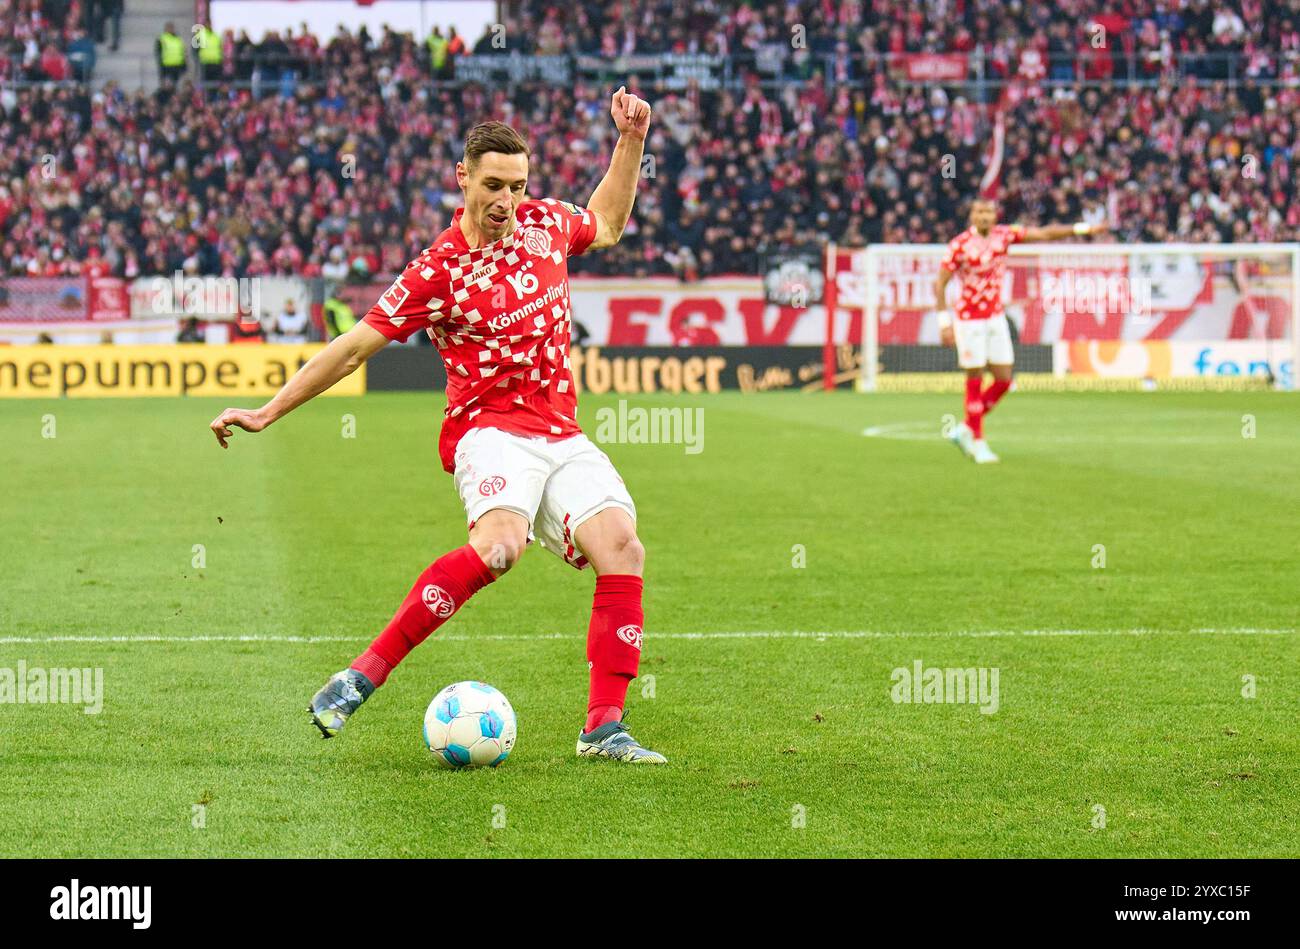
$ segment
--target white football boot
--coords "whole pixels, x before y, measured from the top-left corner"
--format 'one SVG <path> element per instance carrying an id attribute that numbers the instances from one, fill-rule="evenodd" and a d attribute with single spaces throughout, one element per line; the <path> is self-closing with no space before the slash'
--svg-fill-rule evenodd
<path id="1" fill-rule="evenodd" d="M 626 763 L 641 764 L 667 764 L 666 756 L 642 746 L 628 732 L 627 727 L 620 721 L 612 721 L 598 727 L 589 733 L 580 733 L 576 748 L 577 755 L 581 757 L 603 757 Z"/>
<path id="2" fill-rule="evenodd" d="M 953 444 L 967 457 L 973 457 L 973 448 L 975 441 L 971 429 L 963 422 L 954 428 L 948 439 Z"/>
<path id="3" fill-rule="evenodd" d="M 971 456 L 975 463 L 980 464 L 987 464 L 999 462 L 999 458 L 989 447 L 984 439 L 980 439 L 973 442 Z"/>
<path id="4" fill-rule="evenodd" d="M 321 732 L 323 738 L 327 739 L 338 735 L 350 717 L 375 691 L 375 687 L 362 672 L 349 668 L 334 675 L 314 696 L 307 711 L 311 714 L 311 720 Z"/>

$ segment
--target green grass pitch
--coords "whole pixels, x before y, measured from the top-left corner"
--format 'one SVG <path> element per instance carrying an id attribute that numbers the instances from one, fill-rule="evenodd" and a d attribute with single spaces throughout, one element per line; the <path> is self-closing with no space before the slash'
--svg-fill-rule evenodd
<path id="1" fill-rule="evenodd" d="M 960 410 L 960 396 L 795 393 L 634 399 L 632 407 L 702 407 L 705 450 L 688 455 L 680 445 L 605 444 L 636 497 L 648 560 L 643 676 L 630 691 L 629 720 L 637 737 L 670 756 L 668 768 L 636 770 L 573 756 L 586 693 L 584 641 L 592 581 L 537 548 L 412 655 L 336 741 L 321 741 L 302 711 L 314 690 L 365 646 L 430 559 L 465 541 L 463 513 L 435 454 L 441 398 L 413 393 L 318 399 L 259 436 L 240 433 L 223 453 L 205 426 L 223 405 L 199 400 L 1 401 L 0 666 L 103 668 L 103 712 L 94 716 L 71 704 L 0 704 L 0 854 L 7 856 L 1300 856 L 1300 636 L 1296 631 L 1300 584 L 1300 397 L 1274 393 L 1012 394 L 989 419 L 988 435 L 1003 464 L 977 469 L 937 436 L 942 415 Z M 424 707 L 441 686 L 469 677 L 489 681 L 509 695 L 519 715 L 519 744 L 500 769 L 453 773 L 433 767 L 419 733 Z M 1000 703 L 992 715 L 971 704 L 893 702 L 891 670 L 923 666 L 997 669 Z M 588 431 L 614 398 L 585 397 L 581 417 Z M 345 413 L 355 417 L 356 438 L 342 438 Z"/>

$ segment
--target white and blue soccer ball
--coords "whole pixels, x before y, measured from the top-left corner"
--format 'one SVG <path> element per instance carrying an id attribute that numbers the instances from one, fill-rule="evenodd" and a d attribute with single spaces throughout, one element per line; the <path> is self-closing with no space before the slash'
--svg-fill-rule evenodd
<path id="1" fill-rule="evenodd" d="M 497 766 L 507 758 L 516 740 L 517 724 L 515 712 L 504 694 L 486 682 L 464 681 L 446 687 L 434 697 L 426 712 L 423 729 L 425 743 L 439 764 L 452 769 L 483 766 Z"/>

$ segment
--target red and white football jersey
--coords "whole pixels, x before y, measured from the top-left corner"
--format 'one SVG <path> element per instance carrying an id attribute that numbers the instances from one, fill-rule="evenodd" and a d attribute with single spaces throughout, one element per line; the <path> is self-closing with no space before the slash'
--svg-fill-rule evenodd
<path id="1" fill-rule="evenodd" d="M 962 320 L 985 319 L 1003 315 L 1002 290 L 1005 272 L 1007 249 L 1023 240 L 1024 228 L 1014 225 L 995 225 L 985 238 L 972 226 L 949 242 L 948 251 L 942 263 L 942 267 L 957 276 L 961 283 L 961 294 L 955 310 L 957 318 Z"/>
<path id="2" fill-rule="evenodd" d="M 581 254 L 596 237 L 596 220 L 585 208 L 552 199 L 525 200 L 517 210 L 515 231 L 500 240 L 470 249 L 459 226 L 464 208 L 456 210 L 451 226 L 409 264 L 363 319 L 390 339 L 405 340 L 417 332 L 429 330 L 446 366 L 448 403 L 439 444 L 443 468 L 453 472 L 455 445 L 470 428 L 491 426 L 518 435 L 563 438 L 577 434 L 576 400 L 569 356 L 571 312 L 566 258 Z"/>

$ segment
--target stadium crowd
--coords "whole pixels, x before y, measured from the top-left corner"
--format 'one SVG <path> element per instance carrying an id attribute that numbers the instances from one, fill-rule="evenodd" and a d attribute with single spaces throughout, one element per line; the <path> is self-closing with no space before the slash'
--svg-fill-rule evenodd
<path id="1" fill-rule="evenodd" d="M 91 76 L 96 58 L 95 39 L 85 27 L 90 25 L 82 0 L 0 0 L 0 83 L 23 81 L 85 81 Z"/>
<path id="2" fill-rule="evenodd" d="M 534 153 L 529 193 L 586 201 L 614 143 L 605 84 L 482 86 L 429 81 L 455 71 L 449 35 L 433 46 L 386 30 L 376 36 L 341 33 L 322 43 L 307 33 L 231 38 L 220 81 L 194 85 L 187 78 L 149 94 L 80 85 L 18 86 L 0 94 L 0 149 L 10 158 L 0 181 L 0 266 L 5 274 L 56 275 L 92 270 L 129 277 L 177 271 L 244 276 L 290 273 L 362 280 L 393 272 L 431 240 L 461 201 L 453 170 L 465 129 L 486 117 L 512 122 L 528 136 Z M 656 106 L 645 183 L 625 239 L 614 251 L 575 261 L 575 272 L 692 277 L 759 272 L 767 252 L 836 241 L 944 241 L 959 229 L 961 209 L 985 172 L 990 110 L 954 88 L 914 86 L 881 67 L 852 82 L 765 83 L 751 71 L 735 89 L 638 87 Z M 1300 49 L 1300 3 L 1132 0 L 1122 35 L 1137 43 L 1150 32 L 1184 50 L 1224 41 L 1261 63 L 1258 77 L 1232 82 L 1159 72 L 1148 86 L 1076 80 L 1058 87 L 1027 80 L 1009 113 L 1000 189 L 1005 218 L 1037 222 L 1108 216 L 1122 241 L 1294 240 L 1300 232 L 1293 168 L 1300 145 L 1300 87 L 1267 83 Z M 523 4 L 508 21 L 531 51 L 622 53 L 702 49 L 734 55 L 806 23 L 811 44 L 858 42 L 879 51 L 920 51 L 1006 43 L 1006 62 L 1019 64 L 1025 45 L 1048 41 L 1077 2 L 1019 4 L 1027 18 L 993 2 L 756 2 L 724 16 L 721 2 L 609 3 L 614 15 L 594 17 L 589 5 Z M 466 50 L 490 51 L 491 31 Z M 1042 26 L 1022 36 L 1021 17 Z M 269 82 L 261 72 L 264 62 L 277 64 Z M 315 62 L 326 79 L 307 82 Z"/>
<path id="3" fill-rule="evenodd" d="M 510 48 L 545 54 L 586 53 L 609 57 L 621 54 L 667 52 L 743 56 L 771 46 L 789 46 L 797 36 L 810 52 L 880 55 L 926 52 L 982 52 L 992 74 L 1010 75 L 1022 48 L 1034 48 L 1055 65 L 1057 78 L 1069 79 L 1076 73 L 1071 60 L 1083 55 L 1080 71 L 1099 78 L 1121 72 L 1120 61 L 1131 55 L 1141 63 L 1141 75 L 1152 76 L 1173 65 L 1174 56 L 1208 56 L 1201 78 L 1219 78 L 1228 56 L 1241 57 L 1261 75 L 1277 69 L 1276 51 L 1300 52 L 1300 2 L 1293 0 L 1126 0 L 1098 5 L 1090 0 L 755 0 L 740 4 L 718 0 L 616 0 L 612 3 L 559 5 L 550 0 L 507 1 Z M 1103 27 L 1116 41 L 1097 48 L 1097 27 Z M 493 52 L 487 35 L 475 45 L 474 52 Z"/>
<path id="4" fill-rule="evenodd" d="M 1024 0 L 1012 4 L 996 0 L 752 0 L 610 0 L 560 5 L 550 0 L 507 0 L 502 24 L 489 24 L 477 39 L 437 28 L 421 43 L 402 44 L 402 72 L 450 79 L 459 56 L 507 54 L 618 56 L 670 53 L 715 55 L 780 76 L 809 78 L 831 61 L 837 79 L 852 81 L 870 77 L 888 58 L 917 53 L 961 53 L 971 56 L 989 78 L 1015 76 L 1025 50 L 1033 51 L 1051 80 L 1127 78 L 1144 79 L 1190 74 L 1202 79 L 1294 76 L 1300 51 L 1300 0 L 1120 0 L 1099 10 L 1091 0 Z M 304 27 L 297 32 L 270 32 L 255 41 L 245 30 L 222 37 L 222 78 L 250 82 L 258 74 L 324 78 L 339 59 Z M 384 44 L 363 34 L 364 45 Z"/>

